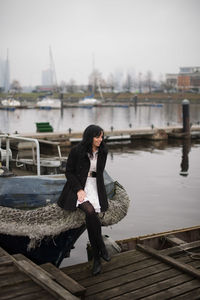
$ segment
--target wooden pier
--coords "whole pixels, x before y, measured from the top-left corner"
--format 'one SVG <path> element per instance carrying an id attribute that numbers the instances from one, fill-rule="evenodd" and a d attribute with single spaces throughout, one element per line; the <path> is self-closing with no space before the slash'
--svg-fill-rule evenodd
<path id="1" fill-rule="evenodd" d="M 151 140 L 155 141 L 166 140 L 170 138 L 182 139 L 186 137 L 182 132 L 182 127 L 178 126 L 179 127 L 173 127 L 170 126 L 162 128 L 144 128 L 124 130 L 117 130 L 105 131 L 105 138 L 107 142 L 118 142 L 139 140 Z M 63 150 L 69 149 L 74 143 L 81 141 L 82 137 L 82 132 L 64 131 L 66 132 L 49 132 L 33 133 L 15 134 L 18 136 L 38 139 L 40 144 L 41 150 L 45 152 L 45 148 L 54 153 L 58 153 L 58 146 Z M 192 126 L 191 131 L 190 138 L 196 139 L 200 139 L 200 126 Z M 19 148 L 23 149 L 23 147 L 27 148 L 27 144 L 21 143 L 20 144 Z M 32 147 L 31 145 L 28 147 Z"/>
<path id="2" fill-rule="evenodd" d="M 0 247 L 0 300 L 14 299 L 19 300 L 50 300 L 57 299 L 74 300 L 81 299 L 81 295 L 84 295 L 85 291 L 85 288 L 81 286 L 76 282 L 51 264 L 48 263 L 41 266 L 38 266 L 28 259 L 22 255 L 18 254 L 11 256 Z"/>
<path id="3" fill-rule="evenodd" d="M 154 240 L 146 238 L 139 238 L 129 239 L 123 243 L 133 247 L 135 249 L 122 252 L 113 256 L 110 262 L 102 262 L 102 273 L 96 276 L 91 276 L 91 262 L 84 263 L 58 269 L 54 266 L 48 263 L 38 266 L 20 254 L 10 255 L 0 248 L 0 300 L 11 299 L 22 300 L 41 299 L 45 300 L 58 299 L 67 299 L 104 300 L 109 299 L 122 300 L 129 299 L 133 300 L 138 299 L 147 299 L 151 300 L 156 299 L 174 299 L 187 300 L 200 299 L 200 242 L 199 227 L 188 231 L 181 230 L 177 235 L 173 232 L 167 234 L 155 235 Z M 189 239 L 186 243 L 184 235 L 188 233 Z M 162 248 L 159 247 L 158 241 L 162 244 Z"/>
<path id="4" fill-rule="evenodd" d="M 179 299 L 184 300 L 200 299 L 200 260 L 193 259 L 186 253 L 180 255 L 180 248 L 176 246 L 166 250 L 157 251 L 150 247 L 141 245 L 137 250 L 133 250 L 115 255 L 109 263 L 103 263 L 102 274 L 92 278 L 88 263 L 64 268 L 61 270 L 65 273 L 81 284 L 86 290 L 85 299 L 105 300 L 108 299 L 118 300 L 127 299 L 133 300 L 138 299 Z M 200 241 L 194 243 L 184 244 L 185 250 L 192 251 L 200 246 Z"/>

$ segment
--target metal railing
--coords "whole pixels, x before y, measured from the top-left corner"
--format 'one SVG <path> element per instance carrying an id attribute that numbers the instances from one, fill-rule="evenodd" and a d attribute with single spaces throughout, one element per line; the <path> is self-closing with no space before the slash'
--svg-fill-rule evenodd
<path id="1" fill-rule="evenodd" d="M 37 139 L 23 137 L 8 135 L 10 134 L 0 134 L 0 149 L 1 147 L 1 140 L 3 137 L 6 141 L 6 167 L 9 171 L 9 165 L 10 147 L 10 139 L 20 140 L 24 141 L 28 141 L 36 144 L 36 156 L 37 174 L 38 176 L 41 175 L 40 168 L 40 148 L 39 143 Z M 34 154 L 34 150 L 33 151 L 33 161 L 35 156 Z M 33 148 L 34 149 L 34 146 Z"/>

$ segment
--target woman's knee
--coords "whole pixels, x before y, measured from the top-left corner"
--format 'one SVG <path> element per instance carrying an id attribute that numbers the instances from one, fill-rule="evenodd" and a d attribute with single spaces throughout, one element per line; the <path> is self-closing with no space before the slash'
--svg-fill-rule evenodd
<path id="1" fill-rule="evenodd" d="M 88 216 L 92 216 L 96 215 L 95 209 L 94 208 L 92 204 L 88 201 L 86 202 L 85 202 L 78 206 L 85 212 L 85 214 Z"/>

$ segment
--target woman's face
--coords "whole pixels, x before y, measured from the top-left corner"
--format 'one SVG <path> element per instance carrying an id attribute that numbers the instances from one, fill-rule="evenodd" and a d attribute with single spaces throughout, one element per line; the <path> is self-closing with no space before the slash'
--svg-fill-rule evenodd
<path id="1" fill-rule="evenodd" d="M 100 145 L 103 139 L 103 132 L 101 132 L 101 133 L 98 137 L 94 137 L 93 140 L 93 146 L 94 148 L 98 148 Z"/>

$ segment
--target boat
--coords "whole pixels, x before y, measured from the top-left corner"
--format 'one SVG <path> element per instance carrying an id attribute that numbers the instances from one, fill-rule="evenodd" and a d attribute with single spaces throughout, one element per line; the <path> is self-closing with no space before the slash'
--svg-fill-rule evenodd
<path id="1" fill-rule="evenodd" d="M 6 141 L 6 157 L 3 163 L 7 165 L 1 167 L 0 182 L 0 246 L 11 254 L 22 253 L 37 264 L 50 262 L 58 267 L 64 258 L 69 256 L 71 250 L 78 239 L 85 229 L 85 220 L 84 213 L 79 210 L 72 212 L 62 210 L 57 204 L 58 199 L 66 180 L 64 174 L 48 175 L 41 175 L 40 166 L 39 144 L 37 140 L 8 135 L 1 135 Z M 12 155 L 8 157 L 9 153 L 9 139 L 30 140 L 36 144 L 37 175 L 21 176 L 16 176 L 9 168 Z M 104 213 L 100 214 L 101 221 L 103 226 L 109 226 L 115 224 L 126 216 L 129 204 L 129 198 L 124 188 L 118 183 L 113 181 L 106 171 L 104 173 L 104 180 L 109 201 L 109 209 Z"/>
<path id="2" fill-rule="evenodd" d="M 41 100 L 38 100 L 36 104 L 36 107 L 42 109 L 60 109 L 61 107 L 61 103 L 60 99 L 46 97 Z"/>
<path id="3" fill-rule="evenodd" d="M 126 238 L 128 239 L 119 240 L 115 241 L 120 248 L 122 252 L 144 247 L 148 247 L 161 252 L 167 249 L 172 250 L 173 247 L 177 247 L 176 253 L 184 253 L 186 250 L 186 244 L 194 243 L 195 254 L 199 253 L 196 257 L 198 256 L 200 260 L 200 224 L 196 226 L 176 229 L 163 232 L 154 233 L 141 236 Z M 191 254 L 193 253 L 188 253 Z"/>
<path id="4" fill-rule="evenodd" d="M 88 106 L 92 106 L 97 105 L 101 103 L 101 101 L 94 98 L 92 97 L 94 96 L 88 97 L 90 96 L 86 97 L 80 100 L 79 99 L 79 103 L 78 101 L 79 105 Z"/>
<path id="5" fill-rule="evenodd" d="M 16 110 L 14 109 L 21 106 L 21 105 L 19 101 L 11 98 L 7 99 L 5 99 L 1 101 L 2 106 L 4 109 L 11 110 Z"/>

